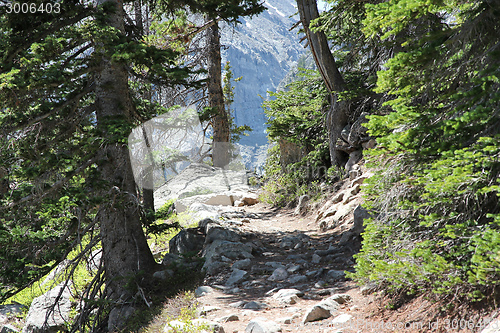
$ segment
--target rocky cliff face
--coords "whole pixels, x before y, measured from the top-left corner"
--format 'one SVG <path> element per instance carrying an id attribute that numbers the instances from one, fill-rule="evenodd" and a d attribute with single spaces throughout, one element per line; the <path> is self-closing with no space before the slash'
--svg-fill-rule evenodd
<path id="1" fill-rule="evenodd" d="M 299 41 L 297 30 L 288 31 L 297 20 L 295 0 L 266 0 L 265 4 L 269 9 L 254 18 L 244 18 L 240 20 L 242 24 L 235 27 L 223 25 L 221 38 L 223 63 L 228 59 L 231 64 L 234 77 L 243 77 L 243 79 L 235 84 L 235 99 L 233 108 L 237 125 L 247 124 L 254 129 L 248 137 L 243 137 L 240 143 L 246 146 L 242 150 L 246 152 L 244 158 L 248 168 L 256 168 L 262 161 L 263 146 L 268 144 L 265 129 L 265 123 L 266 119 L 262 107 L 262 98 L 267 98 L 267 91 L 275 91 L 281 81 L 294 66 L 304 50 Z"/>

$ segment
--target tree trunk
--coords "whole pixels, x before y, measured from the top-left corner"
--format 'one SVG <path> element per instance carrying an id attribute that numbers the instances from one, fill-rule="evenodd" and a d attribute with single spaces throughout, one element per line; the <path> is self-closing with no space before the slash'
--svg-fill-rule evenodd
<path id="1" fill-rule="evenodd" d="M 329 148 L 332 165 L 340 166 L 344 166 L 348 158 L 345 153 L 336 149 L 336 144 L 342 130 L 348 124 L 349 107 L 350 103 L 347 101 L 337 101 L 336 93 L 341 92 L 345 90 L 345 83 L 343 77 L 339 71 L 334 58 L 330 50 L 326 36 L 322 31 L 318 32 L 311 32 L 310 27 L 311 21 L 319 17 L 316 0 L 297 0 L 297 4 L 301 22 L 303 26 L 314 59 L 317 67 L 331 95 L 331 106 L 326 118 L 326 124 L 329 134 Z"/>
<path id="2" fill-rule="evenodd" d="M 138 32 L 139 36 L 142 36 L 144 31 L 143 26 L 142 8 L 142 4 L 141 0 L 135 0 L 134 3 L 134 8 L 135 22 Z"/>
<path id="3" fill-rule="evenodd" d="M 8 176 L 8 172 L 6 168 L 2 167 L 0 167 L 0 199 L 1 199 L 9 192 L 10 188 Z"/>
<path id="4" fill-rule="evenodd" d="M 102 178 L 105 182 L 104 196 L 107 200 L 102 203 L 98 214 L 102 241 L 103 259 L 108 290 L 108 297 L 113 300 L 127 301 L 132 295 L 132 291 L 125 285 L 133 281 L 139 271 L 151 272 L 157 267 L 142 229 L 139 211 L 139 204 L 127 146 L 113 139 L 111 124 L 125 124 L 131 121 L 132 102 L 129 92 L 127 70 L 123 64 L 114 62 L 104 55 L 101 44 L 101 50 L 96 46 L 96 50 L 102 54 L 101 69 L 96 78 L 96 86 L 97 126 L 107 143 L 99 154 L 98 169 Z M 112 2 L 116 9 L 108 15 L 108 25 L 124 33 L 124 13 L 121 0 L 99 0 L 99 4 L 106 2 Z"/>
<path id="5" fill-rule="evenodd" d="M 156 170 L 156 166 L 152 149 L 148 134 L 144 125 L 145 124 L 141 124 L 141 128 L 147 151 L 147 158 L 148 166 L 145 171 L 144 177 L 142 180 L 143 203 L 146 213 L 153 212 L 155 211 L 154 206 L 154 171 Z M 147 221 L 148 224 L 151 221 Z"/>
<path id="6" fill-rule="evenodd" d="M 222 71 L 221 64 L 220 43 L 219 28 L 216 21 L 208 29 L 208 80 L 208 90 L 209 106 L 214 109 L 216 113 L 212 121 L 213 135 L 212 159 L 215 167 L 224 167 L 229 163 L 230 159 L 229 142 L 230 138 L 229 119 L 224 103 L 224 98 L 222 84 Z"/>
<path id="7" fill-rule="evenodd" d="M 140 126 L 142 127 L 143 139 L 145 140 L 146 146 L 148 150 L 147 155 L 149 160 L 150 166 L 145 170 L 145 174 L 143 175 L 142 184 L 143 204 L 145 212 L 154 212 L 154 173 L 155 167 L 153 155 L 150 143 L 145 129 L 143 125 Z M 134 8 L 135 22 L 137 30 L 138 35 L 141 36 L 144 34 L 144 23 L 142 11 L 142 0 L 134 0 Z M 151 100 L 151 94 L 149 88 L 144 95 L 144 98 Z M 148 223 L 151 221 L 147 220 L 145 221 Z"/>

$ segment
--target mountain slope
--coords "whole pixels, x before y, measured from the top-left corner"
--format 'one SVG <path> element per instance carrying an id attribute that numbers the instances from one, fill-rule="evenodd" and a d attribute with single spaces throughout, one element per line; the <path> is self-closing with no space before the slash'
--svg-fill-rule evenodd
<path id="1" fill-rule="evenodd" d="M 265 132 L 265 123 L 266 119 L 262 107 L 262 98 L 267 98 L 267 91 L 274 91 L 285 76 L 295 65 L 304 50 L 300 43 L 296 30 L 290 32 L 289 30 L 298 19 L 298 15 L 290 17 L 296 13 L 295 2 L 290 0 L 268 0 L 264 3 L 269 9 L 256 17 L 240 19 L 241 24 L 235 27 L 222 25 L 221 38 L 223 62 L 230 60 L 234 77 L 243 77 L 243 79 L 235 84 L 235 100 L 232 107 L 234 111 L 237 125 L 247 124 L 254 129 L 248 137 L 243 137 L 240 143 L 249 147 L 242 148 L 247 166 L 253 168 L 262 162 L 262 157 L 257 157 L 257 146 L 267 145 L 267 138 Z M 265 151 L 261 146 L 260 151 Z"/>

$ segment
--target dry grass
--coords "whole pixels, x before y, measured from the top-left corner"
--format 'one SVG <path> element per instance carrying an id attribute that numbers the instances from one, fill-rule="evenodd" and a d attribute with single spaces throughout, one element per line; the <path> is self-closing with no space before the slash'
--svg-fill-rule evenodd
<path id="1" fill-rule="evenodd" d="M 156 316 L 150 324 L 140 332 L 151 333 L 162 332 L 167 323 L 173 320 L 178 320 L 187 324 L 188 324 L 194 319 L 196 319 L 197 309 L 199 304 L 195 297 L 193 292 L 187 292 L 181 293 L 174 297 L 167 300 L 160 314 Z"/>

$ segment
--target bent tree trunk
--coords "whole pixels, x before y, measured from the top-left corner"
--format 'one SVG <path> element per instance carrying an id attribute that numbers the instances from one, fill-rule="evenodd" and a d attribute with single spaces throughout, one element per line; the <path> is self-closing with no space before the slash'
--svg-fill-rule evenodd
<path id="1" fill-rule="evenodd" d="M 229 117 L 225 108 L 223 91 L 222 86 L 222 77 L 219 28 L 216 20 L 208 29 L 208 90 L 209 106 L 215 111 L 215 115 L 212 120 L 213 136 L 212 158 L 214 166 L 219 167 L 224 167 L 230 162 L 229 142 L 230 138 Z"/>
<path id="2" fill-rule="evenodd" d="M 98 216 L 102 241 L 103 259 L 108 292 L 107 297 L 112 300 L 128 301 L 134 292 L 126 287 L 127 283 L 133 282 L 139 271 L 150 272 L 155 269 L 156 263 L 150 250 L 143 232 L 139 212 L 139 204 L 133 174 L 126 144 L 121 143 L 119 138 L 112 138 L 113 130 L 116 131 L 116 126 L 123 126 L 124 130 L 130 128 L 132 105 L 128 84 L 128 75 L 124 65 L 113 61 L 106 56 L 101 43 L 100 50 L 96 47 L 101 56 L 101 69 L 96 78 L 96 106 L 97 126 L 106 143 L 100 153 L 98 164 L 98 170 L 104 183 L 103 195 L 106 201 L 101 204 Z M 123 17 L 124 13 L 121 0 L 99 0 L 99 4 L 106 2 L 112 3 L 116 7 L 108 16 L 107 25 L 124 32 Z M 123 137 L 128 135 L 124 132 Z"/>
<path id="3" fill-rule="evenodd" d="M 340 136 L 342 129 L 347 125 L 349 118 L 349 112 L 350 103 L 347 101 L 338 101 L 336 94 L 345 90 L 345 83 L 343 77 L 339 71 L 329 47 L 326 36 L 322 31 L 316 32 L 312 32 L 310 28 L 311 22 L 319 17 L 316 0 L 297 0 L 297 4 L 301 22 L 316 65 L 331 96 L 331 106 L 326 118 L 326 124 L 329 134 L 329 146 L 331 162 L 333 166 L 344 166 L 347 160 L 345 153 L 336 149 L 337 140 Z"/>

